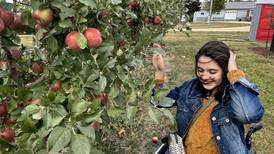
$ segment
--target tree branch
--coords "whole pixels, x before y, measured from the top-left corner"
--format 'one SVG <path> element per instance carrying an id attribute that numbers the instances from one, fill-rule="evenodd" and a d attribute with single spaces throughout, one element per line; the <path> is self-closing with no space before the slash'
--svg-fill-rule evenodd
<path id="1" fill-rule="evenodd" d="M 1 46 L 4 50 L 6 54 L 8 63 L 8 67 L 10 71 L 9 72 L 9 78 L 13 80 L 14 84 L 16 84 L 16 81 L 18 77 L 16 69 L 13 67 L 12 66 L 12 61 L 13 59 L 11 53 L 7 47 L 3 46 Z"/>
<path id="2" fill-rule="evenodd" d="M 30 88 L 40 83 L 46 79 L 45 75 L 43 75 L 41 76 L 33 82 L 31 83 L 26 84 L 25 86 L 26 88 Z"/>

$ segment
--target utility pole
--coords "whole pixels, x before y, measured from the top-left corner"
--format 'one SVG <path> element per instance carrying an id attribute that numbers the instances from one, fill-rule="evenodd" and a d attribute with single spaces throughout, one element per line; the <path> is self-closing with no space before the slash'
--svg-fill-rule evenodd
<path id="1" fill-rule="evenodd" d="M 208 24 L 211 24 L 211 18 L 212 14 L 213 0 L 210 0 L 210 7 L 209 11 Z"/>

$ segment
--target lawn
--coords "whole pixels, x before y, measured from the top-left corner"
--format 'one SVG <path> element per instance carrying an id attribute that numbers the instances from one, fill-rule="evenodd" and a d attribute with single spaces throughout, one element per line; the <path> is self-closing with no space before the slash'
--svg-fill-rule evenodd
<path id="1" fill-rule="evenodd" d="M 168 82 L 171 87 L 180 84 L 183 80 L 187 79 L 191 79 L 194 75 L 194 56 L 196 52 L 202 45 L 208 41 L 213 40 L 222 40 L 229 45 L 232 49 L 236 50 L 238 66 L 240 69 L 244 70 L 248 79 L 254 83 L 261 89 L 261 93 L 260 98 L 262 102 L 265 109 L 265 114 L 262 121 L 263 129 L 255 134 L 253 138 L 253 148 L 259 154 L 272 154 L 274 151 L 274 143 L 273 139 L 274 133 L 274 108 L 273 104 L 274 98 L 274 57 L 266 57 L 256 54 L 250 50 L 250 48 L 259 47 L 264 47 L 265 43 L 250 42 L 247 40 L 248 36 L 248 33 L 235 33 L 231 32 L 227 33 L 217 33 L 211 32 L 212 33 L 191 32 L 189 39 L 185 34 L 178 32 L 171 32 L 166 35 L 164 39 L 164 43 L 168 46 L 174 49 L 174 52 L 167 54 L 170 64 L 171 69 L 169 69 L 168 74 Z"/>
<path id="2" fill-rule="evenodd" d="M 237 27 L 250 26 L 250 23 L 242 22 L 236 22 L 238 23 L 234 22 L 213 22 L 210 24 L 209 24 L 206 22 L 192 22 L 191 25 L 192 28 L 195 29 L 211 28 L 220 28 L 233 27 Z"/>

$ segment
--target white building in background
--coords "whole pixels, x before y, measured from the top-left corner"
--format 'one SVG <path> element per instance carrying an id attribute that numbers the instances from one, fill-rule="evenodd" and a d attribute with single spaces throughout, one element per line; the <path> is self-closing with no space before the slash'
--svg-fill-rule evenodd
<path id="1" fill-rule="evenodd" d="M 243 1 L 239 2 L 227 2 L 225 5 L 225 9 L 224 9 L 219 12 L 213 14 L 212 17 L 212 21 L 250 21 L 252 18 L 253 12 L 255 8 L 255 1 Z M 193 20 L 193 22 L 202 21 L 207 21 L 208 19 L 209 13 L 206 9 L 205 11 L 205 3 L 202 2 L 201 5 L 201 10 L 194 13 Z"/>

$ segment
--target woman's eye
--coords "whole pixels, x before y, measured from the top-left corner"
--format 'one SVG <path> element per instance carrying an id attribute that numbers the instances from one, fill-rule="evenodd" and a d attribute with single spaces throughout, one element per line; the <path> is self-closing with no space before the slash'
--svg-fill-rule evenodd
<path id="1" fill-rule="evenodd" d="M 214 71 L 210 71 L 209 73 L 212 74 L 216 74 L 218 72 Z"/>

